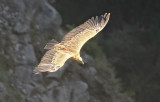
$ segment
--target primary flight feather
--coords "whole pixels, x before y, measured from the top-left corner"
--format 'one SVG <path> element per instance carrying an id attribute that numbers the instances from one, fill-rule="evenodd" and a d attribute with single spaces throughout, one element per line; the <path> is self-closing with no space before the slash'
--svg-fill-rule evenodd
<path id="1" fill-rule="evenodd" d="M 44 48 L 44 49 L 48 49 L 48 50 L 42 58 L 40 63 L 39 64 L 35 69 L 34 72 L 35 74 L 39 74 L 41 72 L 54 72 L 56 71 L 63 66 L 66 61 L 71 58 L 72 59 L 76 60 L 84 64 L 84 63 L 81 57 L 80 56 L 80 51 L 82 47 L 87 41 L 93 37 L 105 27 L 108 22 L 110 15 L 110 13 L 104 13 L 106 14 L 99 16 L 101 17 L 96 16 L 95 18 L 93 17 L 85 22 L 79 26 L 75 28 L 65 35 L 61 42 L 59 43 L 53 39 L 48 43 L 47 44 Z"/>

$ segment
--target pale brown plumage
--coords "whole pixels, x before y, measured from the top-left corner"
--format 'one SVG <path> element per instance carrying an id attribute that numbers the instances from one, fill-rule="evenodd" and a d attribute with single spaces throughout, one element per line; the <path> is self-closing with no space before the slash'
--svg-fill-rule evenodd
<path id="1" fill-rule="evenodd" d="M 48 43 L 47 44 L 44 49 L 49 49 L 42 58 L 40 63 L 36 68 L 34 71 L 35 74 L 37 74 L 40 72 L 46 72 L 46 71 L 50 72 L 54 72 L 56 71 L 63 66 L 66 61 L 70 58 L 74 59 L 82 63 L 84 62 L 80 56 L 80 50 L 85 43 L 90 39 L 93 37 L 100 31 L 105 27 L 108 22 L 110 15 L 110 13 L 104 13 L 106 14 L 99 16 L 101 17 L 96 16 L 95 18 L 93 17 L 85 22 L 81 25 L 72 30 L 67 34 L 64 37 L 60 43 L 59 43 L 53 39 Z"/>

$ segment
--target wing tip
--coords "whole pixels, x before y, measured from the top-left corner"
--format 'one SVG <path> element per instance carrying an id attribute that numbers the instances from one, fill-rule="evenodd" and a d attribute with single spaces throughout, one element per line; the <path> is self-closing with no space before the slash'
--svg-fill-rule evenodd
<path id="1" fill-rule="evenodd" d="M 105 13 L 105 18 L 107 22 L 108 22 L 108 21 L 110 17 L 110 13 L 106 14 L 108 13 Z"/>
<path id="2" fill-rule="evenodd" d="M 32 74 L 39 74 L 41 72 L 55 72 L 60 68 L 62 67 L 57 65 L 58 66 L 56 66 L 52 64 L 44 64 L 39 66 L 38 66 L 33 70 Z"/>
<path id="3" fill-rule="evenodd" d="M 95 28 L 97 27 L 97 30 L 95 31 L 99 31 L 104 28 L 107 23 L 108 23 L 110 17 L 110 13 L 105 13 L 105 14 L 98 17 L 99 16 L 93 17 L 90 19 L 89 20 L 89 24 Z M 98 27 L 96 26 L 100 26 L 100 28 Z"/>

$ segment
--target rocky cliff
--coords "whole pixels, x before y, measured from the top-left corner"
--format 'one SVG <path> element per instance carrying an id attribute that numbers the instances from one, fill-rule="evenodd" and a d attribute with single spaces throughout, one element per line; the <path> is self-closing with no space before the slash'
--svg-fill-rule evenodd
<path id="1" fill-rule="evenodd" d="M 63 31 L 60 27 L 62 20 L 60 15 L 55 8 L 50 5 L 46 0 L 1 0 L 0 3 L 0 102 L 132 102 L 131 98 L 127 97 L 125 94 L 120 92 L 121 88 L 119 80 L 115 78 L 115 74 L 114 70 L 103 55 L 99 56 L 94 56 L 94 58 L 86 53 L 82 51 L 82 56 L 87 64 L 81 66 L 78 62 L 70 60 L 66 62 L 66 64 L 61 69 L 54 73 L 44 73 L 37 75 L 33 75 L 32 72 L 35 66 L 37 65 L 45 51 L 43 48 L 46 43 L 53 38 L 60 39 L 64 35 Z"/>

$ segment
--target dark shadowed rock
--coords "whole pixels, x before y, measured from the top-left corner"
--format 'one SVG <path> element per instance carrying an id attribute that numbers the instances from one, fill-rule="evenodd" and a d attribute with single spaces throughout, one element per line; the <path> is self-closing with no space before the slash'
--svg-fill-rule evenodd
<path id="1" fill-rule="evenodd" d="M 0 97 L 3 97 L 7 95 L 7 91 L 5 86 L 1 81 L 0 84 L 0 94 L 1 92 Z"/>
<path id="2" fill-rule="evenodd" d="M 38 29 L 41 30 L 53 30 L 58 31 L 56 30 L 60 27 L 59 26 L 61 23 L 62 22 L 61 17 L 57 11 L 50 5 L 46 2 L 45 2 L 43 6 L 42 6 L 40 10 L 42 11 L 36 15 L 35 20 L 36 18 L 36 22 L 38 25 Z"/>
<path id="3" fill-rule="evenodd" d="M 56 79 L 60 80 L 60 79 L 65 72 L 66 68 L 67 68 L 69 63 L 66 63 L 64 66 L 57 71 L 52 73 L 48 73 L 46 76 L 46 78 L 52 79 Z M 68 61 L 67 60 L 67 62 L 68 62 Z"/>
<path id="4" fill-rule="evenodd" d="M 81 81 L 72 81 L 70 82 L 71 81 L 67 82 L 62 85 L 60 85 L 53 90 L 54 91 L 53 94 L 54 102 L 88 102 L 89 100 L 89 93 L 87 92 L 88 86 L 87 84 Z"/>
<path id="5" fill-rule="evenodd" d="M 14 32 L 18 34 L 23 34 L 27 32 L 29 28 L 29 25 L 24 23 L 24 24 L 20 22 L 17 22 L 13 29 L 13 33 Z"/>

